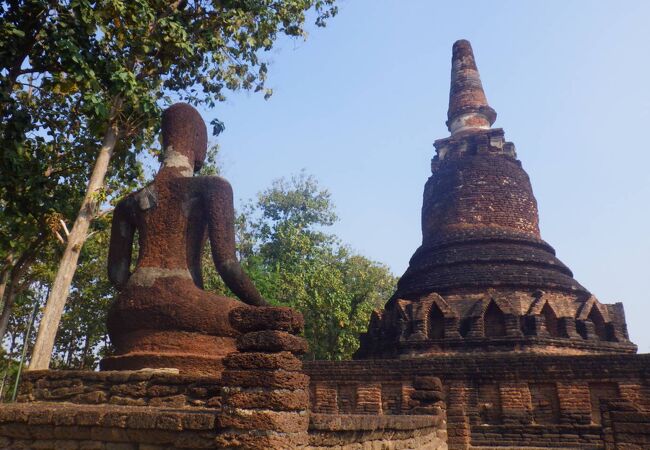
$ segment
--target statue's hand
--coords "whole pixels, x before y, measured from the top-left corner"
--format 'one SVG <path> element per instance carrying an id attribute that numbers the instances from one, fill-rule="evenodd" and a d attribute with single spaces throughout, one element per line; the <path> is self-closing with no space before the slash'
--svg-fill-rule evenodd
<path id="1" fill-rule="evenodd" d="M 253 306 L 269 306 L 269 304 L 261 295 L 248 276 L 243 270 L 239 262 L 235 259 L 229 259 L 224 261 L 217 267 L 218 271 L 225 283 L 237 296 L 243 302 Z"/>

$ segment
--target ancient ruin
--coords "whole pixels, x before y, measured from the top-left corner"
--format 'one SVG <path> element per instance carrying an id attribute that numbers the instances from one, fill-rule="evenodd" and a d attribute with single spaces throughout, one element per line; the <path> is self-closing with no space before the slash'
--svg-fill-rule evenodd
<path id="1" fill-rule="evenodd" d="M 497 113 L 488 105 L 469 41 L 457 41 L 453 47 L 451 82 L 447 126 L 452 136 L 434 142 L 436 153 L 431 164 L 432 175 L 425 184 L 422 211 L 422 244 L 412 256 L 409 267 L 400 280 L 397 290 L 383 312 L 375 313 L 358 354 L 358 358 L 377 358 L 410 355 L 446 354 L 472 352 L 516 351 L 551 354 L 636 353 L 636 346 L 629 341 L 622 304 L 603 304 L 573 278 L 571 270 L 556 258 L 553 248 L 541 239 L 537 207 L 528 176 L 517 158 L 514 144 L 505 140 L 503 129 L 491 129 Z"/>
<path id="2" fill-rule="evenodd" d="M 144 450 L 216 448 L 261 449 L 418 448 L 447 449 L 445 415 L 441 380 L 432 376 L 419 378 L 423 400 L 406 415 L 387 415 L 310 413 L 310 380 L 299 357 L 307 351 L 307 342 L 299 335 L 304 327 L 302 315 L 288 308 L 269 307 L 242 269 L 235 256 L 233 196 L 229 183 L 222 178 L 193 176 L 205 159 L 207 138 L 205 125 L 198 112 L 187 104 L 176 104 L 164 112 L 162 123 L 164 157 L 162 167 L 151 184 L 120 201 L 114 213 L 108 263 L 109 278 L 120 291 L 109 312 L 108 329 L 117 353 L 102 360 L 101 371 L 30 371 L 24 376 L 18 403 L 0 407 L 0 448 Z M 209 238 L 214 264 L 228 287 L 240 300 L 218 296 L 202 289 L 200 254 Z M 131 258 L 136 234 L 138 238 L 138 259 L 131 274 Z M 375 394 L 368 397 L 368 413 L 374 412 Z"/>
<path id="3" fill-rule="evenodd" d="M 435 375 L 443 381 L 447 412 L 449 449 L 553 448 L 572 449 L 650 449 L 650 355 L 636 355 L 636 346 L 629 341 L 622 304 L 603 304 L 573 278 L 572 273 L 555 255 L 553 248 L 541 239 L 536 201 L 527 175 L 517 158 L 514 144 L 505 140 L 503 130 L 491 128 L 497 114 L 487 103 L 470 43 L 461 39 L 453 45 L 450 98 L 447 125 L 451 136 L 434 142 L 436 153 L 431 163 L 432 175 L 425 184 L 422 211 L 422 242 L 383 311 L 374 312 L 354 362 L 307 362 L 313 396 L 312 411 L 334 413 L 362 412 L 370 408 L 361 399 L 375 398 L 373 414 L 405 414 L 431 395 L 419 393 L 418 376 Z"/>
<path id="4" fill-rule="evenodd" d="M 447 125 L 451 135 L 436 142 L 431 177 L 425 184 L 422 213 L 422 243 L 383 311 L 374 312 L 354 361 L 300 361 L 306 349 L 302 315 L 288 308 L 267 307 L 234 256 L 232 191 L 223 178 L 191 176 L 205 155 L 206 127 L 196 111 L 187 105 L 174 105 L 163 116 L 165 163 L 152 185 L 124 199 L 115 212 L 109 260 L 111 279 L 121 290 L 110 314 L 109 329 L 118 353 L 102 360 L 102 371 L 31 371 L 24 378 L 18 403 L 0 406 L 0 448 L 144 450 L 212 448 L 345 450 L 368 449 L 486 450 L 509 449 L 650 449 L 650 355 L 638 355 L 628 336 L 622 304 L 603 304 L 578 282 L 540 235 L 536 201 L 527 175 L 502 130 L 491 128 L 497 114 L 487 103 L 470 43 L 458 40 L 453 46 L 451 90 Z M 208 236 L 217 269 L 239 300 L 216 296 L 202 290 L 199 253 Z M 134 272 L 130 274 L 132 245 L 137 230 L 140 254 Z"/>
<path id="5" fill-rule="evenodd" d="M 239 264 L 235 252 L 233 192 L 229 182 L 219 176 L 193 177 L 203 164 L 207 148 L 207 133 L 205 124 L 197 111 L 188 104 L 176 104 L 164 112 L 162 120 L 163 163 L 153 182 L 141 190 L 127 197 L 116 206 L 113 219 L 108 266 L 109 277 L 120 292 L 109 314 L 108 331 L 117 354 L 102 360 L 102 370 L 120 370 L 165 367 L 173 367 L 192 374 L 220 374 L 221 360 L 235 349 L 235 339 L 238 334 L 228 321 L 229 310 L 248 304 L 260 306 L 266 303 Z M 225 283 L 242 301 L 223 297 L 202 290 L 201 255 L 208 237 L 214 262 Z M 137 231 L 139 240 L 137 263 L 134 272 L 130 273 L 133 239 Z"/>

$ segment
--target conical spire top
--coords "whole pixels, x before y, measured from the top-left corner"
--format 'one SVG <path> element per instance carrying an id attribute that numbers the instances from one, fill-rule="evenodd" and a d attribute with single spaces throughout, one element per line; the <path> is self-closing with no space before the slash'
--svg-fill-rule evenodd
<path id="1" fill-rule="evenodd" d="M 470 42 L 466 40 L 457 40 L 453 46 L 450 93 L 447 126 L 452 135 L 464 131 L 480 129 L 489 129 L 496 119 L 496 113 L 488 104 L 482 85 Z"/>

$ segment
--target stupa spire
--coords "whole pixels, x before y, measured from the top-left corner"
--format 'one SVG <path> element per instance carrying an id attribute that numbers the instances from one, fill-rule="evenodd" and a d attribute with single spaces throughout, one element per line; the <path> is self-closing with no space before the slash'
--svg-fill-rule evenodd
<path id="1" fill-rule="evenodd" d="M 458 40 L 453 45 L 450 93 L 447 126 L 452 135 L 465 131 L 479 129 L 489 129 L 496 119 L 496 112 L 488 104 L 482 85 L 470 42 L 466 40 Z"/>

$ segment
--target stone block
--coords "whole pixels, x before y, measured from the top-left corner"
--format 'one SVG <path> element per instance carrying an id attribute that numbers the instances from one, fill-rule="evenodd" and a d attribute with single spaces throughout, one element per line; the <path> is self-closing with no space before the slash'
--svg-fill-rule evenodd
<path id="1" fill-rule="evenodd" d="M 207 449 L 214 449 L 214 440 L 212 437 L 204 436 L 199 435 L 195 433 L 189 433 L 185 432 L 185 433 L 179 435 L 177 439 L 174 442 L 174 448 L 183 449 L 187 448 L 193 450 L 206 448 Z M 143 450 L 142 445 L 139 450 Z"/>
<path id="2" fill-rule="evenodd" d="M 78 395 L 72 398 L 73 403 L 90 404 L 102 404 L 108 402 L 108 396 L 106 392 L 100 391 L 93 391 L 95 392 L 90 392 Z"/>
<path id="3" fill-rule="evenodd" d="M 178 385 L 151 385 L 146 388 L 146 395 L 150 397 L 162 397 L 175 395 L 179 393 L 181 389 Z"/>
<path id="4" fill-rule="evenodd" d="M 288 449 L 302 448 L 308 443 L 309 439 L 306 433 L 280 433 L 268 432 L 264 433 L 254 432 L 244 432 L 231 431 L 218 435 L 214 441 L 214 445 L 218 448 L 229 448 L 253 450 Z"/>
<path id="5" fill-rule="evenodd" d="M 93 426 L 101 424 L 103 418 L 105 413 L 100 411 L 94 410 L 82 410 L 77 413 L 75 421 L 76 425 L 87 426 Z"/>
<path id="6" fill-rule="evenodd" d="M 244 391 L 232 391 L 224 394 L 224 401 L 229 407 L 242 408 L 262 408 L 280 411 L 299 411 L 309 409 L 309 396 L 305 390 L 291 390 L 283 389 L 252 391 L 248 389 Z"/>
<path id="7" fill-rule="evenodd" d="M 305 412 L 279 412 L 267 410 L 250 410 L 246 409 L 232 408 L 217 417 L 217 423 L 219 427 L 225 429 L 232 428 L 242 430 L 261 430 L 276 431 L 286 433 L 295 433 L 306 432 L 309 424 L 309 415 Z"/>
<path id="8" fill-rule="evenodd" d="M 298 337 L 282 331 L 266 330 L 247 333 L 241 336 L 237 340 L 237 349 L 243 352 L 281 352 L 285 351 L 297 354 L 303 354 L 307 352 L 308 348 L 307 342 L 304 338 Z"/>
<path id="9" fill-rule="evenodd" d="M 182 415 L 182 425 L 184 429 L 191 430 L 209 430 L 214 428 L 215 423 L 216 415 L 211 413 L 189 413 Z"/>
<path id="10" fill-rule="evenodd" d="M 231 311 L 229 315 L 230 321 L 234 328 L 244 333 L 266 330 L 273 330 L 284 331 L 292 334 L 296 334 L 302 332 L 304 328 L 304 321 L 303 316 L 299 312 L 287 307 L 257 307 L 253 308 L 238 308 Z"/>
<path id="11" fill-rule="evenodd" d="M 147 404 L 147 400 L 144 398 L 133 398 L 114 395 L 110 397 L 109 403 L 114 405 L 135 406 L 144 406 Z"/>
<path id="12" fill-rule="evenodd" d="M 280 369 L 290 371 L 300 371 L 303 363 L 290 352 L 267 353 L 257 352 L 250 353 L 233 353 L 227 356 L 223 361 L 224 365 L 227 369 L 244 370 L 276 370 Z"/>
<path id="13" fill-rule="evenodd" d="M 154 397 L 149 400 L 149 406 L 162 407 L 181 407 L 186 405 L 187 401 L 186 397 L 182 394 L 165 397 Z"/>
<path id="14" fill-rule="evenodd" d="M 431 376 L 416 376 L 413 380 L 413 387 L 417 390 L 421 390 L 442 391 L 443 387 L 440 378 Z"/>
<path id="15" fill-rule="evenodd" d="M 431 402 L 444 401 L 445 397 L 441 391 L 429 391 L 419 390 L 421 391 L 416 391 L 411 394 L 411 398 L 417 400 Z"/>
<path id="16" fill-rule="evenodd" d="M 156 420 L 156 428 L 166 430 L 174 431 L 178 431 L 182 430 L 182 419 L 180 413 L 164 413 L 166 414 L 159 415 Z"/>
<path id="17" fill-rule="evenodd" d="M 234 387 L 261 387 L 291 389 L 308 389 L 309 379 L 305 374 L 294 372 L 289 372 L 281 370 L 271 371 L 254 370 L 246 371 L 242 371 L 228 370 L 223 373 L 222 380 L 225 386 Z"/>

